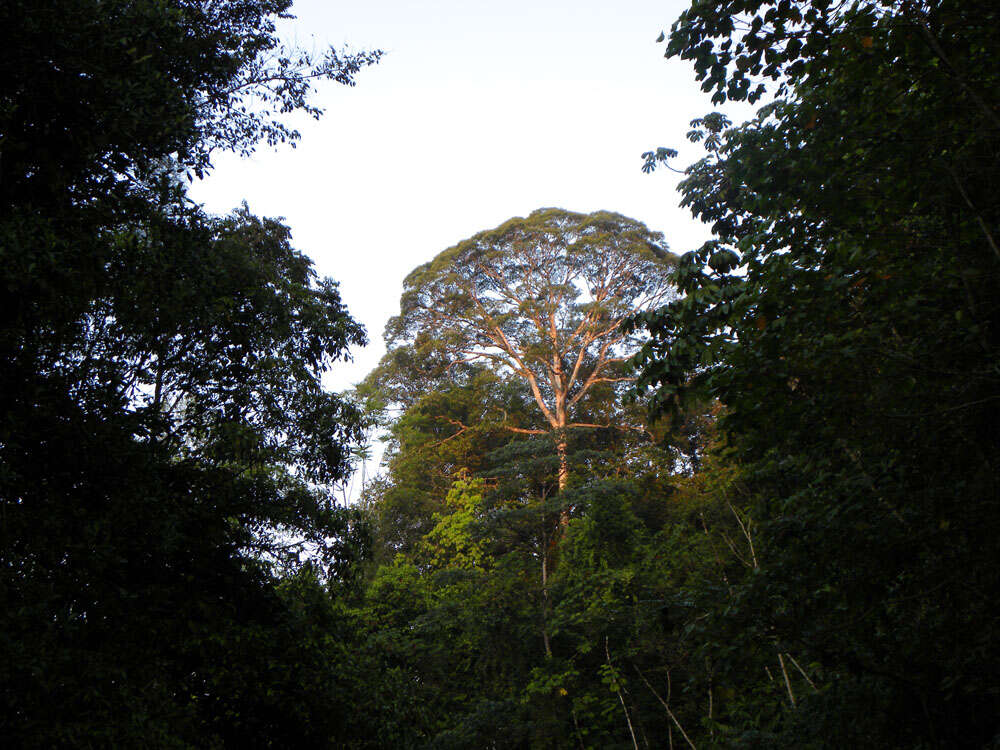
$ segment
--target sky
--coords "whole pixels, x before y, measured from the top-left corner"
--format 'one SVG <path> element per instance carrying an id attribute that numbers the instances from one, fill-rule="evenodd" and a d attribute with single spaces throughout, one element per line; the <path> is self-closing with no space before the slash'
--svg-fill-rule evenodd
<path id="1" fill-rule="evenodd" d="M 251 159 L 218 155 L 212 175 L 192 186 L 192 197 L 215 213 L 226 213 L 245 200 L 256 214 L 283 218 L 292 231 L 294 245 L 313 260 L 319 273 L 337 280 L 350 313 L 369 330 L 370 346 L 353 352 L 354 362 L 338 364 L 325 382 L 338 391 L 362 380 L 383 355 L 382 332 L 387 319 L 398 312 L 403 279 L 413 269 L 463 239 L 544 206 L 583 212 L 610 210 L 632 217 L 663 233 L 672 250 L 682 254 L 709 239 L 709 231 L 678 206 L 677 177 L 665 170 L 643 175 L 641 153 L 661 145 L 680 149 L 679 166 L 701 156 L 684 138 L 690 120 L 715 109 L 696 82 L 690 64 L 663 58 L 664 47 L 655 41 L 687 4 L 673 0 L 573 0 L 482 2 L 474 0 L 297 0 L 291 10 L 298 18 L 281 25 L 283 38 L 317 52 L 329 46 L 385 50 L 381 63 L 358 74 L 355 88 L 322 83 L 314 101 L 327 111 L 319 121 L 296 115 L 290 121 L 303 134 L 296 148 L 260 149 Z"/>

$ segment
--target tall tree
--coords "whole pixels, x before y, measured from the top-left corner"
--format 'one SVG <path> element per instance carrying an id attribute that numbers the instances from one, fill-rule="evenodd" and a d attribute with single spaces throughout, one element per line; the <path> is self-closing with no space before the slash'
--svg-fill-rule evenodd
<path id="1" fill-rule="evenodd" d="M 597 389 L 616 391 L 634 379 L 622 367 L 637 345 L 622 325 L 630 315 L 659 306 L 670 298 L 673 288 L 667 278 L 673 262 L 660 234 L 629 218 L 606 212 L 584 215 L 557 209 L 543 209 L 467 239 L 412 272 L 405 281 L 400 314 L 387 325 L 386 336 L 390 349 L 413 346 L 420 356 L 436 358 L 447 370 L 463 363 L 482 361 L 525 382 L 543 419 L 537 427 L 506 426 L 515 433 L 553 436 L 559 461 L 558 486 L 561 491 L 568 483 L 567 430 L 625 426 L 612 418 L 603 422 L 575 420 L 579 404 Z"/>
<path id="2" fill-rule="evenodd" d="M 638 344 L 623 324 L 630 316 L 669 300 L 673 288 L 668 280 L 673 261 L 659 234 L 624 216 L 603 212 L 587 215 L 546 208 L 461 242 L 406 277 L 400 315 L 389 322 L 385 336 L 391 350 L 372 377 L 372 384 L 411 407 L 398 426 L 412 428 L 435 416 L 443 420 L 439 427 L 451 430 L 437 442 L 456 441 L 448 449 L 471 445 L 467 440 L 491 441 L 503 458 L 489 462 L 481 455 L 475 458 L 480 467 L 491 464 L 494 478 L 507 477 L 508 492 L 495 493 L 526 533 L 520 541 L 541 568 L 541 633 L 546 655 L 551 656 L 549 583 L 556 549 L 569 524 L 574 501 L 566 491 L 570 482 L 571 434 L 645 431 L 642 417 L 633 420 L 621 400 L 627 385 L 635 379 L 624 366 Z M 402 482 L 384 492 L 382 502 L 415 492 L 423 483 Z M 439 399 L 419 392 L 450 381 L 470 388 L 440 388 Z M 487 398 L 467 398 L 484 386 L 493 390 Z M 501 383 L 494 387 L 483 375 L 484 364 Z M 394 468 L 402 468 L 405 454 L 394 456 Z M 440 507 L 443 494 L 431 500 Z M 421 433 L 408 429 L 410 439 Z M 528 440 L 511 442 L 514 435 Z M 596 461 L 592 450 L 586 461 Z M 432 462 L 418 464 L 425 470 Z"/>

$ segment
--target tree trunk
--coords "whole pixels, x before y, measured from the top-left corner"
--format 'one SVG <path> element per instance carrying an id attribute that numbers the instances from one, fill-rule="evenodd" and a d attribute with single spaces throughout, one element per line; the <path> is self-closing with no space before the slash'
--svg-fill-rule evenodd
<path id="1" fill-rule="evenodd" d="M 558 460 L 558 492 L 561 497 L 568 484 L 569 474 L 568 459 L 567 455 L 568 449 L 568 441 L 567 430 L 568 418 L 566 406 L 566 393 L 556 393 L 555 412 L 556 421 L 555 428 L 556 448 Z M 569 520 L 569 508 L 564 506 L 560 513 L 558 532 L 556 538 L 560 537 L 567 527 Z"/>
<path id="2" fill-rule="evenodd" d="M 559 495 L 562 495 L 567 486 L 569 477 L 569 471 L 567 453 L 567 440 L 563 431 L 557 439 L 556 447 L 558 459 L 558 487 Z M 560 534 L 564 531 L 569 522 L 569 508 L 565 507 L 560 510 L 559 529 Z"/>

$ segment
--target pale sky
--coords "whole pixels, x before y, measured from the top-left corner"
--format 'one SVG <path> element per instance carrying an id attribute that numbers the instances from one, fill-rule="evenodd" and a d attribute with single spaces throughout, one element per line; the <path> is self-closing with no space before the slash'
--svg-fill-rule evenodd
<path id="1" fill-rule="evenodd" d="M 355 363 L 338 364 L 327 383 L 337 390 L 362 380 L 383 354 L 382 331 L 387 318 L 397 313 L 403 278 L 414 268 L 460 240 L 541 207 L 555 206 L 579 212 L 610 210 L 635 218 L 664 233 L 672 250 L 682 254 L 709 238 L 709 231 L 677 206 L 676 176 L 664 170 L 642 174 L 640 153 L 660 145 L 680 149 L 679 166 L 701 156 L 684 138 L 690 120 L 716 109 L 698 87 L 689 64 L 663 58 L 663 46 L 654 42 L 688 3 L 644 0 L 508 0 L 499 3 L 470 0 L 297 0 L 292 10 L 299 18 L 283 27 L 286 37 L 311 50 L 330 45 L 385 49 L 386 55 L 378 65 L 361 72 L 354 88 L 322 83 L 316 102 L 328 110 L 322 120 L 293 119 L 303 136 L 297 148 L 263 149 L 249 160 L 220 156 L 210 178 L 193 186 L 193 198 L 215 213 L 226 213 L 245 199 L 256 214 L 283 217 L 292 230 L 294 245 L 313 259 L 320 274 L 336 278 L 351 314 L 368 328 L 371 345 L 354 353 Z"/>

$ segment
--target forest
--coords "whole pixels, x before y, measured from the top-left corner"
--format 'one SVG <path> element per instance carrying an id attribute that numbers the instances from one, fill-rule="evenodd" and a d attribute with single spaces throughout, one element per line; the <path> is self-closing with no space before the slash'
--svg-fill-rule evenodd
<path id="1" fill-rule="evenodd" d="M 680 165 L 676 148 L 650 146 L 635 168 L 681 172 L 679 200 L 713 235 L 693 251 L 621 214 L 542 208 L 460 241 L 408 275 L 379 366 L 346 393 L 324 388 L 323 374 L 371 336 L 344 305 L 339 286 L 292 244 L 289 226 L 243 207 L 214 216 L 187 194 L 221 154 L 296 143 L 289 113 L 323 116 L 312 95 L 321 81 L 364 87 L 363 71 L 384 57 L 380 50 L 310 52 L 283 44 L 276 24 L 294 10 L 290 0 L 4 0 L 0 5 L 0 710 L 0 734 L 9 748 L 728 748 L 1000 748 L 1000 7 L 981 0 L 695 0 L 657 39 L 665 56 L 683 61 L 715 105 L 754 104 L 755 116 L 736 124 L 720 111 L 693 113 L 688 138 L 704 155 Z M 387 453 L 355 502 L 339 502 L 337 491 L 380 440 Z"/>

